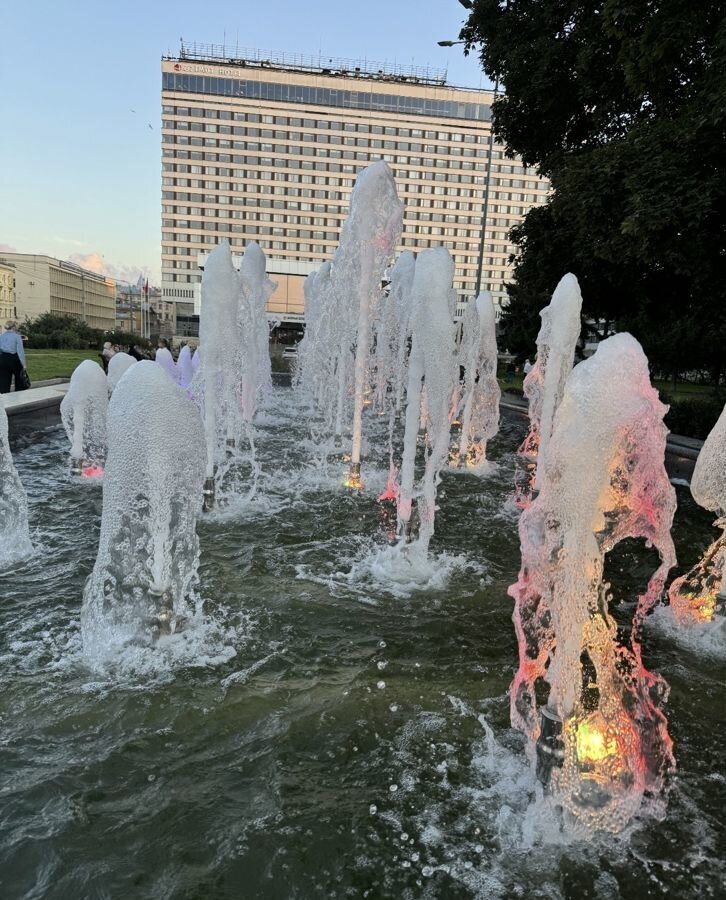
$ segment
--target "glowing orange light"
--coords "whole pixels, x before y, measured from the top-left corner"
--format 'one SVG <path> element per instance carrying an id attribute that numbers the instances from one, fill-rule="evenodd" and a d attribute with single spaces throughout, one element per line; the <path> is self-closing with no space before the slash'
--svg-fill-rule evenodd
<path id="1" fill-rule="evenodd" d="M 394 486 L 387 486 L 385 490 L 377 498 L 379 502 L 390 501 L 395 501 L 398 496 L 398 489 Z"/>
<path id="2" fill-rule="evenodd" d="M 364 486 L 362 481 L 359 475 L 349 474 L 344 482 L 344 486 L 356 490 L 361 490 Z"/>
<path id="3" fill-rule="evenodd" d="M 598 763 L 618 753 L 618 746 L 615 737 L 607 732 L 607 727 L 600 714 L 593 714 L 578 724 L 576 735 L 576 748 L 578 760 L 583 763 Z"/>

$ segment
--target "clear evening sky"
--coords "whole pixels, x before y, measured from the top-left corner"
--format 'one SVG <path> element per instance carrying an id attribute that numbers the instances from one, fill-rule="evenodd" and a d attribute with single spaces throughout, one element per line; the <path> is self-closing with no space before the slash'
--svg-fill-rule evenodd
<path id="1" fill-rule="evenodd" d="M 448 69 L 449 83 L 477 87 L 489 87 L 475 57 L 464 58 L 461 47 L 438 48 L 437 40 L 456 39 L 466 13 L 456 0 L 307 0 L 265 0 L 253 3 L 242 0 L 143 0 L 68 0 L 9 0 L 4 9 L 0 63 L 0 248 L 71 258 L 112 275 L 134 279 L 142 269 L 158 284 L 160 243 L 160 56 L 179 49 L 179 38 L 262 49 L 353 58 Z"/>

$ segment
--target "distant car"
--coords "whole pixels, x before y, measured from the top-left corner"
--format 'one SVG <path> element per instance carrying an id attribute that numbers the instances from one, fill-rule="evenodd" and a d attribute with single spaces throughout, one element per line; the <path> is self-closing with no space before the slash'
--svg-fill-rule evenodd
<path id="1" fill-rule="evenodd" d="M 283 358 L 296 358 L 298 350 L 297 345 L 292 345 L 294 346 L 289 346 L 285 348 L 282 354 Z"/>

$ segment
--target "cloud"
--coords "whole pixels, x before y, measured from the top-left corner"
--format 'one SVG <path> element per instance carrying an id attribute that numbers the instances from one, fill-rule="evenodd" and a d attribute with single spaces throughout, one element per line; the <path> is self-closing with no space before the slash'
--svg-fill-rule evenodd
<path id="1" fill-rule="evenodd" d="M 75 253 L 68 257 L 69 261 L 99 274 L 113 278 L 120 281 L 125 281 L 134 284 L 138 281 L 140 275 L 150 278 L 150 269 L 126 264 L 117 265 L 110 262 L 101 254 L 97 252 L 92 252 L 87 254 Z"/>
<path id="2" fill-rule="evenodd" d="M 59 243 L 69 244 L 75 247 L 81 248 L 89 246 L 88 242 L 69 238 L 54 236 L 52 239 L 54 242 Z"/>

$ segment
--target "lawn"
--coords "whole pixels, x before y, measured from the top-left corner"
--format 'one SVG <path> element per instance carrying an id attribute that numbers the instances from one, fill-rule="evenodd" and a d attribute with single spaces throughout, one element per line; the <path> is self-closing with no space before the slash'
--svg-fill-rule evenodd
<path id="1" fill-rule="evenodd" d="M 44 349 L 26 349 L 26 366 L 32 383 L 57 377 L 69 377 L 78 364 L 84 360 L 91 359 L 100 363 L 99 350 L 66 350 Z"/>
<path id="2" fill-rule="evenodd" d="M 681 381 L 676 382 L 675 389 L 672 381 L 655 380 L 653 384 L 660 394 L 664 394 L 672 400 L 679 401 L 695 398 L 706 398 L 711 396 L 716 392 L 713 386 Z M 512 375 L 509 382 L 503 375 L 497 378 L 502 391 L 511 390 L 521 395 L 524 377 L 521 372 Z"/>

